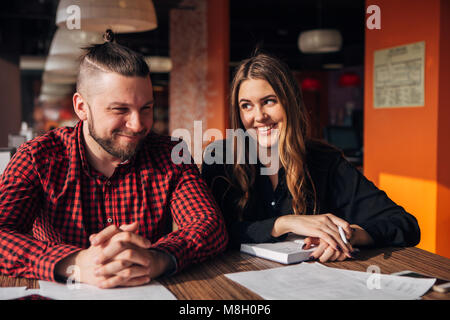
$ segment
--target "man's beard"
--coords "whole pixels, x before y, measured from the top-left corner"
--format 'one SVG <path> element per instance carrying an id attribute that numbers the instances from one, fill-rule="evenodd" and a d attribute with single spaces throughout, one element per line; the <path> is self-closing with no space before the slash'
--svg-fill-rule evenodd
<path id="1" fill-rule="evenodd" d="M 131 136 L 141 136 L 141 138 L 138 142 L 135 147 L 131 144 L 124 148 L 117 147 L 114 141 L 114 136 L 117 134 L 121 134 L 121 130 L 113 130 L 111 138 L 105 139 L 100 137 L 96 132 L 93 123 L 92 116 L 88 121 L 88 125 L 90 136 L 107 152 L 113 156 L 120 159 L 123 162 L 128 160 L 134 156 L 138 152 L 141 147 L 143 143 L 145 134 L 142 132 L 135 134 L 131 134 L 127 133 L 126 135 Z"/>

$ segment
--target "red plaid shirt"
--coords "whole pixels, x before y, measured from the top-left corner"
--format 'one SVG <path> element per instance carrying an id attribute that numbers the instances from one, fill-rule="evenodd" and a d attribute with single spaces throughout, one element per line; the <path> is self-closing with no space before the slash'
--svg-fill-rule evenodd
<path id="1" fill-rule="evenodd" d="M 174 164 L 171 159 L 171 150 L 176 143 L 169 138 L 151 134 L 147 137 L 142 149 L 128 162 L 118 166 L 109 179 L 91 167 L 87 161 L 81 121 L 73 128 L 62 128 L 56 129 L 21 146 L 8 165 L 0 180 L 0 274 L 55 281 L 54 268 L 58 261 L 79 250 L 90 247 L 89 236 L 100 231 L 112 223 L 117 226 L 139 221 L 139 234 L 151 241 L 154 249 L 169 253 L 176 259 L 178 271 L 188 264 L 200 261 L 223 250 L 228 240 L 222 216 L 206 185 L 200 177 L 196 164 Z M 178 226 L 178 230 L 172 232 L 172 219 Z"/>

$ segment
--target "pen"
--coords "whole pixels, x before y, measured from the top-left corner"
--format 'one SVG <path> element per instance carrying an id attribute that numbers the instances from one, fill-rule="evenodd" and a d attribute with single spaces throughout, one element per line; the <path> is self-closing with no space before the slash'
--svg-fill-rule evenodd
<path id="1" fill-rule="evenodd" d="M 341 238 L 342 240 L 345 244 L 348 244 L 348 242 L 346 238 L 345 234 L 342 227 L 340 226 L 338 226 L 338 230 Z M 359 253 L 359 249 L 356 248 L 355 247 L 351 253 L 352 258 L 356 258 L 358 253 Z"/>
<path id="2" fill-rule="evenodd" d="M 346 238 L 345 234 L 342 227 L 340 226 L 338 226 L 339 233 L 342 240 L 345 244 L 348 244 L 348 242 Z"/>

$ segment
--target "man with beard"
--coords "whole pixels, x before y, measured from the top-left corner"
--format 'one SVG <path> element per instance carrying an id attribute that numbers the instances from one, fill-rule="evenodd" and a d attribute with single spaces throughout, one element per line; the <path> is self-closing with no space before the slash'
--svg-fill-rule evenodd
<path id="1" fill-rule="evenodd" d="M 21 146 L 0 179 L 0 273 L 10 276 L 62 281 L 72 275 L 73 270 L 78 270 L 78 281 L 105 288 L 142 285 L 163 274 L 173 274 L 191 263 L 199 262 L 224 250 L 228 240 L 221 214 L 194 164 L 174 164 L 171 160 L 171 150 L 177 142 L 150 132 L 153 122 L 153 95 L 148 66 L 140 55 L 112 41 L 113 33 L 107 30 L 104 43 L 88 47 L 81 59 L 76 92 L 73 97 L 74 110 L 81 120 L 75 127 L 58 128 Z M 178 228 L 172 231 L 172 218 Z"/>

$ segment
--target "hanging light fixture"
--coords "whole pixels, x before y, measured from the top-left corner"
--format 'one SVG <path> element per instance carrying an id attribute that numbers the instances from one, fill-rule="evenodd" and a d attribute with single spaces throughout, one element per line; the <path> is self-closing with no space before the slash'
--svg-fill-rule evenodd
<path id="1" fill-rule="evenodd" d="M 317 29 L 301 32 L 298 39 L 298 46 L 300 50 L 304 53 L 320 53 L 335 52 L 340 50 L 342 45 L 342 37 L 339 31 L 334 29 Z"/>
<path id="2" fill-rule="evenodd" d="M 340 31 L 334 29 L 330 29 L 322 28 L 322 23 L 323 7 L 322 0 L 319 0 L 318 3 L 317 14 L 318 24 L 318 28 L 316 29 L 301 32 L 298 38 L 298 47 L 302 53 L 322 53 L 335 52 L 340 50 L 342 46 L 342 37 Z"/>
<path id="3" fill-rule="evenodd" d="M 147 31 L 157 28 L 157 18 L 152 0 L 60 0 L 56 16 L 56 24 L 59 26 L 64 26 L 79 19 L 79 27 L 83 30 L 88 31 L 103 32 L 109 28 L 118 33 L 125 33 Z M 76 10 L 71 10 L 74 8 L 79 8 Z"/>
<path id="4" fill-rule="evenodd" d="M 83 53 L 83 48 L 93 44 L 101 43 L 103 41 L 102 34 L 94 32 L 80 30 L 76 29 L 70 30 L 63 26 L 57 29 L 54 35 L 44 69 L 44 74 L 49 78 L 52 83 L 57 83 L 61 84 L 66 83 L 72 83 L 76 82 L 76 77 L 79 67 L 79 63 L 78 59 Z"/>
<path id="5" fill-rule="evenodd" d="M 63 95 L 59 95 L 43 94 L 41 93 L 38 98 L 39 103 L 40 102 L 47 103 L 57 103 L 62 100 L 65 96 Z M 59 116 L 48 116 L 46 112 L 46 116 L 49 118 L 56 118 Z"/>
<path id="6" fill-rule="evenodd" d="M 19 66 L 21 70 L 43 70 L 45 65 L 45 57 L 43 56 L 34 56 L 22 55 L 24 56 L 20 56 L 20 61 Z"/>
<path id="7" fill-rule="evenodd" d="M 58 75 L 73 76 L 71 77 L 77 76 L 79 67 L 79 62 L 74 58 L 65 57 L 57 56 L 52 56 L 48 56 L 46 61 L 45 66 L 44 72 L 51 74 Z"/>
<path id="8" fill-rule="evenodd" d="M 70 85 L 58 84 L 52 84 L 46 83 L 44 82 L 41 87 L 41 94 L 56 96 L 64 96 L 70 94 L 74 92 L 74 86 L 69 84 Z"/>
<path id="9" fill-rule="evenodd" d="M 42 81 L 49 84 L 75 84 L 77 80 L 77 76 L 75 75 L 70 75 L 58 74 L 46 72 L 44 70 L 42 77 Z"/>
<path id="10" fill-rule="evenodd" d="M 103 42 L 103 37 L 101 33 L 81 30 L 76 29 L 70 30 L 64 26 L 59 28 L 58 28 L 53 38 L 49 51 L 49 55 L 54 56 L 69 57 L 73 57 L 78 58 L 83 52 L 82 48 L 88 46 L 92 44 L 98 44 Z"/>
<path id="11" fill-rule="evenodd" d="M 172 67 L 172 62 L 170 58 L 169 57 L 157 56 L 147 56 L 144 58 L 150 69 L 150 72 L 155 73 L 168 73 L 171 71 Z"/>

